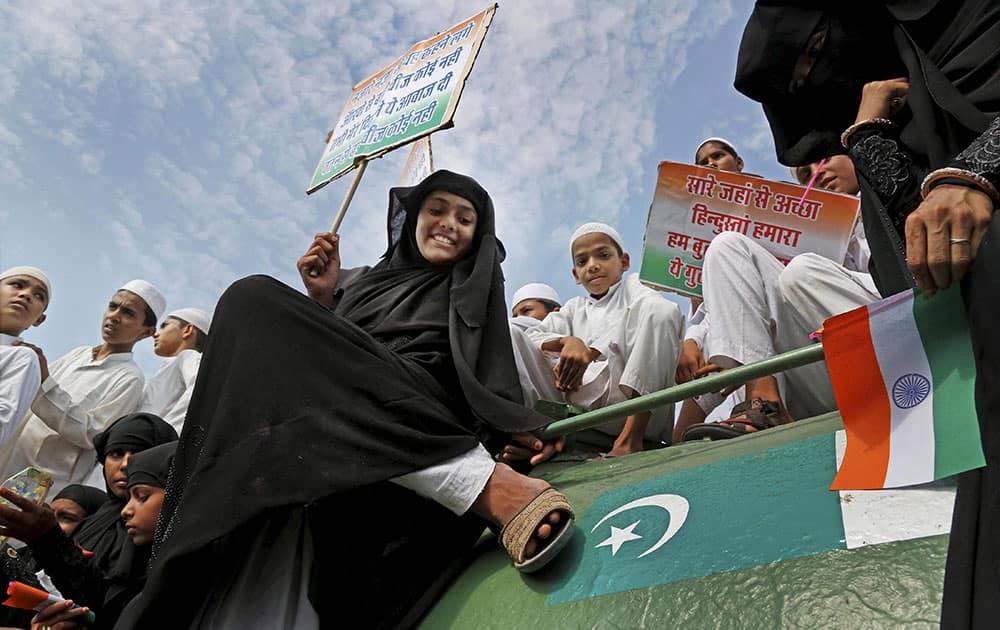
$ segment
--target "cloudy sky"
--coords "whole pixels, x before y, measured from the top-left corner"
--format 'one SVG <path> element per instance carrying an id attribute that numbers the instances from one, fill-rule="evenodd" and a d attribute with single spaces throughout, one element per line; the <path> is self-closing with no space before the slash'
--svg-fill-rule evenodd
<path id="1" fill-rule="evenodd" d="M 141 276 L 163 288 L 170 309 L 193 305 L 210 310 L 228 283 L 249 273 L 266 273 L 299 287 L 294 264 L 317 231 L 327 229 L 351 181 L 347 176 L 308 197 L 304 191 L 331 129 L 354 84 L 386 65 L 415 43 L 487 7 L 486 2 L 423 0 L 307 2 L 166 1 L 88 2 L 7 0 L 0 5 L 0 265 L 33 264 L 48 271 L 55 289 L 47 323 L 25 334 L 53 359 L 75 346 L 100 343 L 100 316 L 109 296 L 128 279 Z M 489 190 L 497 207 L 499 234 L 507 246 L 507 295 L 529 280 L 552 283 L 565 299 L 579 293 L 570 273 L 567 237 L 582 221 L 601 220 L 618 226 L 636 260 L 641 257 L 643 230 L 660 160 L 690 161 L 698 141 L 709 135 L 725 135 L 742 151 L 749 171 L 783 180 L 760 109 L 731 88 L 739 37 L 752 6 L 751 0 L 682 0 L 647 2 L 502 1 L 466 87 L 452 128 L 432 135 L 435 166 L 472 174 Z M 398 180 L 407 152 L 405 148 L 370 163 L 341 231 L 344 266 L 372 264 L 384 247 L 385 191 Z M 149 373 L 157 365 L 150 340 L 136 346 L 137 359 Z"/>

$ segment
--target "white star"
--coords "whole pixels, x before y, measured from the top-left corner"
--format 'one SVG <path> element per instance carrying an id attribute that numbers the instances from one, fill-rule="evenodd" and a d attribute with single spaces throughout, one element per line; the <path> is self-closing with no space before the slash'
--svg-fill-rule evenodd
<path id="1" fill-rule="evenodd" d="M 643 536 L 633 533 L 633 529 L 642 521 L 637 521 L 623 529 L 611 526 L 612 533 L 610 537 L 595 546 L 597 548 L 604 546 L 611 546 L 612 556 L 615 556 L 620 547 L 626 542 L 642 538 Z"/>

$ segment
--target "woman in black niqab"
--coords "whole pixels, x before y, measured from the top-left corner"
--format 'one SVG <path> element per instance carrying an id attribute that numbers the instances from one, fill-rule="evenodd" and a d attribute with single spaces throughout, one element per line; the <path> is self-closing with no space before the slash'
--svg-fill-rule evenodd
<path id="1" fill-rule="evenodd" d="M 212 600 L 229 607 L 252 593 L 241 571 L 250 552 L 278 539 L 292 561 L 284 567 L 293 575 L 308 574 L 308 600 L 323 624 L 393 626 L 413 624 L 417 601 L 482 531 L 484 522 L 470 514 L 460 517 L 386 480 L 443 462 L 481 445 L 497 445 L 502 432 L 531 430 L 547 420 L 524 407 L 507 328 L 500 263 L 504 252 L 494 233 L 493 205 L 485 190 L 466 176 L 439 170 L 414 187 L 390 190 L 387 249 L 377 266 L 340 271 L 336 288 L 310 299 L 269 277 L 255 276 L 238 281 L 220 299 L 166 492 L 146 588 L 124 613 L 120 627 L 185 627 L 215 623 L 227 616 Z M 415 234 L 420 203 L 433 191 L 451 192 L 473 204 L 477 223 L 469 253 L 455 262 L 435 265 L 422 258 Z M 295 619 L 305 593 L 281 592 L 268 599 L 275 606 L 288 605 L 287 619 Z M 212 582 L 193 591 L 183 587 L 195 573 Z"/>
<path id="2" fill-rule="evenodd" d="M 924 251 L 929 251 L 932 239 L 942 240 L 953 262 L 978 241 L 971 266 L 960 277 L 976 362 L 976 405 L 987 466 L 960 475 L 945 576 L 942 628 L 993 628 L 1000 617 L 1000 469 L 1000 337 L 992 329 L 1000 299 L 1000 222 L 990 218 L 990 203 L 995 211 L 1000 174 L 1000 4 L 994 0 L 897 0 L 882 2 L 802 2 L 770 0 L 758 2 L 743 34 L 735 84 L 741 92 L 762 103 L 774 136 L 779 161 L 789 165 L 805 164 L 828 154 L 841 132 L 856 121 L 864 84 L 904 77 L 909 84 L 900 110 L 887 109 L 894 125 L 881 122 L 858 127 L 846 140 L 860 183 L 865 230 L 872 250 L 872 274 L 883 296 L 916 286 L 909 264 L 921 277 L 921 286 L 932 291 L 954 281 L 957 274 L 930 277 Z M 923 202 L 920 183 L 929 172 L 944 168 L 960 169 L 980 177 L 943 179 L 946 203 L 932 190 Z M 804 76 L 794 70 L 803 57 L 812 57 L 813 69 Z M 813 52 L 806 45 L 823 31 L 826 41 Z M 910 247 L 906 234 L 908 218 L 911 224 Z"/>

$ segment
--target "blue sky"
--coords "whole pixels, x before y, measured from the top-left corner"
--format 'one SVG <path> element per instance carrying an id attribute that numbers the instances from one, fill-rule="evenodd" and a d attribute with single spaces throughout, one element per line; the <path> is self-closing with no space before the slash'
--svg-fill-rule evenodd
<path id="1" fill-rule="evenodd" d="M 350 183 L 349 175 L 308 197 L 303 191 L 353 85 L 390 62 L 416 42 L 485 8 L 487 3 L 425 0 L 288 3 L 275 2 L 30 2 L 15 0 L 0 5 L 0 267 L 31 263 L 46 270 L 54 285 L 48 321 L 25 334 L 53 360 L 75 346 L 100 343 L 100 315 L 113 290 L 134 276 L 151 280 L 167 294 L 168 309 L 193 306 L 210 310 L 229 282 L 252 273 L 267 273 L 299 288 L 294 264 L 316 232 L 327 229 Z M 498 231 L 507 248 L 507 295 L 529 280 L 552 283 L 566 300 L 579 292 L 571 277 L 567 238 L 578 224 L 598 219 L 618 226 L 636 262 L 641 258 L 643 230 L 660 160 L 689 161 L 701 138 L 724 135 L 740 149 L 749 170 L 770 178 L 789 179 L 777 162 L 761 109 L 731 88 L 738 42 L 752 3 L 708 0 L 632 3 L 509 0 L 501 3 L 455 115 L 455 127 L 432 135 L 435 166 L 472 174 L 490 191 L 498 211 Z M 344 266 L 372 264 L 383 249 L 387 189 L 399 179 L 407 148 L 370 163 L 341 230 Z M 148 374 L 158 365 L 149 340 L 136 345 L 137 358 Z"/>

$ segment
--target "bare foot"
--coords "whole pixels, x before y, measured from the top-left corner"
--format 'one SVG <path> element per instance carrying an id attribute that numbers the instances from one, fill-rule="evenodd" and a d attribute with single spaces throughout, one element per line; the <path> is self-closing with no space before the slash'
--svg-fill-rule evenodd
<path id="1" fill-rule="evenodd" d="M 471 507 L 473 513 L 501 526 L 505 525 L 541 492 L 551 485 L 546 481 L 529 477 L 516 472 L 504 463 L 496 463 L 495 468 L 485 487 Z M 530 558 L 536 554 L 540 546 L 554 534 L 562 520 L 562 514 L 558 511 L 553 511 L 537 528 L 534 535 L 525 548 L 525 557 Z"/>

